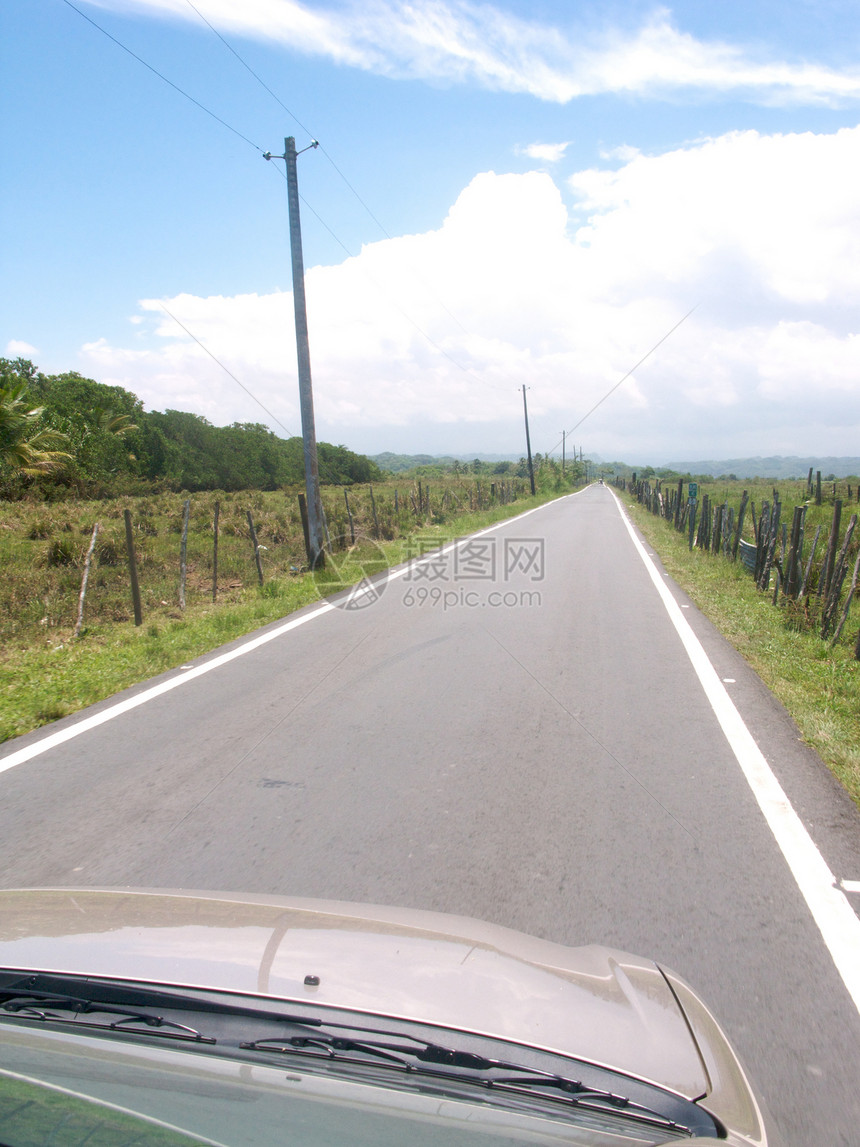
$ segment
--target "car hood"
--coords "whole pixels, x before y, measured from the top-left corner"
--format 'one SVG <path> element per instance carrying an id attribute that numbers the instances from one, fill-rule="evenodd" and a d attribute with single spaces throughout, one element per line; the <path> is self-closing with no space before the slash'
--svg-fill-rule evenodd
<path id="1" fill-rule="evenodd" d="M 106 890 L 17 890 L 0 892 L 0 968 L 36 970 L 211 989 L 303 1002 L 413 1020 L 507 1040 L 582 1059 L 646 1079 L 694 1100 L 711 1090 L 707 1071 L 675 994 L 660 969 L 650 961 L 599 946 L 570 948 L 477 920 L 422 911 L 304 899 L 244 894 Z"/>

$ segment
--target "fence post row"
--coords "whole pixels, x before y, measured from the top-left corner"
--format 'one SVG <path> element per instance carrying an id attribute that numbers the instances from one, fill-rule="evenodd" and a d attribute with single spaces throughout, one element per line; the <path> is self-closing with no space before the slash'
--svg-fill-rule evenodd
<path id="1" fill-rule="evenodd" d="M 695 484 L 690 482 L 690 498 L 684 503 L 684 479 L 679 479 L 677 488 L 664 495 L 661 481 L 637 480 L 635 472 L 629 481 L 618 479 L 616 484 L 632 493 L 648 512 L 664 517 L 680 532 L 687 532 L 690 552 L 694 546 L 715 555 L 719 553 L 737 562 L 739 550 L 746 549 L 742 556 L 760 591 L 767 591 L 774 576 L 773 604 L 778 604 L 780 597 L 796 600 L 809 594 L 813 564 L 823 526 L 817 526 L 805 569 L 803 559 L 806 513 L 809 504 L 794 507 L 790 533 L 786 522 L 781 521 L 782 505 L 777 488 L 773 488 L 773 503 L 763 502 L 759 516 L 747 490 L 743 491 L 736 519 L 734 509 L 726 502 L 712 506 L 709 494 L 703 494 L 699 508 Z M 822 600 L 821 636 L 826 639 L 832 631 L 831 644 L 835 643 L 844 627 L 860 576 L 860 552 L 857 557 L 849 589 L 837 625 L 840 597 L 849 566 L 848 552 L 859 515 L 853 515 L 840 547 L 839 534 L 843 501 L 836 497 L 836 483 L 833 483 L 834 511 L 825 555 L 818 580 L 816 596 Z M 745 542 L 742 536 L 747 508 L 751 513 L 754 544 Z M 816 473 L 816 503 L 821 504 L 821 471 Z M 860 634 L 859 630 L 854 655 L 860 661 Z M 807 479 L 807 491 L 812 492 L 812 471 L 811 467 Z"/>

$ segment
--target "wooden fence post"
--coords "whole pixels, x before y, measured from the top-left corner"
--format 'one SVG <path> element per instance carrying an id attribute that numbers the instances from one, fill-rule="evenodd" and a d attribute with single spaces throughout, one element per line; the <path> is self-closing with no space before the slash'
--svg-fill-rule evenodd
<path id="1" fill-rule="evenodd" d="M 142 622 L 142 609 L 137 567 L 130 511 L 127 507 L 124 512 L 125 529 L 134 614 L 136 626 L 140 626 Z"/>
<path id="2" fill-rule="evenodd" d="M 380 535 L 379 524 L 375 499 L 372 484 L 369 488 L 371 501 L 373 519 L 374 523 L 374 537 L 378 540 Z M 419 484 L 419 491 L 420 489 L 420 482 Z"/>
<path id="3" fill-rule="evenodd" d="M 353 546 L 355 543 L 355 536 L 354 523 L 349 503 L 348 495 L 346 487 L 344 487 L 344 496 L 346 509 L 350 531 L 351 543 Z"/>
<path id="4" fill-rule="evenodd" d="M 739 509 L 734 541 L 732 547 L 732 560 L 736 562 L 741 537 L 746 509 L 749 498 L 748 491 L 744 489 Z"/>
<path id="5" fill-rule="evenodd" d="M 260 549 L 252 517 L 251 510 L 246 511 L 250 534 L 253 546 L 259 581 L 260 585 L 263 586 L 263 573 L 260 555 Z"/>
<path id="6" fill-rule="evenodd" d="M 213 567 L 212 598 L 213 604 L 216 600 L 217 596 L 218 560 L 219 525 L 220 509 L 220 501 L 216 501 L 214 507 L 213 540 Z"/>
<path id="7" fill-rule="evenodd" d="M 298 493 L 298 500 L 305 544 L 308 566 L 312 566 L 313 558 L 310 542 L 309 525 L 306 497 L 303 493 Z"/>
<path id="8" fill-rule="evenodd" d="M 769 537 L 766 541 L 765 557 L 764 564 L 759 582 L 759 588 L 763 591 L 767 590 L 770 578 L 770 574 L 774 559 L 779 535 L 779 529 L 781 510 L 781 502 L 775 501 L 769 529 Z"/>
<path id="9" fill-rule="evenodd" d="M 858 556 L 854 567 L 852 579 L 842 613 L 840 621 L 830 644 L 833 645 L 838 641 L 848 617 L 850 607 L 853 597 L 856 592 L 858 583 L 858 574 L 860 574 L 860 552 L 858 552 Z M 857 648 L 860 652 L 860 633 L 858 633 L 858 643 Z"/>
<path id="10" fill-rule="evenodd" d="M 819 525 L 816 530 L 809 558 L 800 588 L 799 592 L 799 596 L 803 596 L 808 594 L 809 584 L 812 567 L 815 554 L 821 531 L 821 525 Z"/>
<path id="11" fill-rule="evenodd" d="M 180 557 L 180 579 L 179 600 L 180 610 L 184 611 L 186 607 L 187 554 L 187 541 L 190 510 L 190 499 L 185 499 L 183 507 L 183 523 L 181 536 Z"/>
<path id="12" fill-rule="evenodd" d="M 842 501 L 837 499 L 834 508 L 834 512 L 828 546 L 825 556 L 824 565 L 820 577 L 818 595 L 826 599 L 829 594 L 832 580 L 836 549 L 838 542 L 838 532 L 841 519 Z"/>
<path id="13" fill-rule="evenodd" d="M 794 506 L 791 536 L 785 570 L 785 596 L 796 600 L 801 579 L 801 559 L 800 552 L 803 520 L 805 513 L 805 506 Z"/>
<path id="14" fill-rule="evenodd" d="M 846 562 L 847 551 L 858 519 L 856 515 L 852 515 L 844 538 L 842 547 L 835 562 L 822 619 L 822 637 L 826 636 L 833 624 L 837 612 L 839 599 L 843 582 L 847 571 Z"/>
<path id="15" fill-rule="evenodd" d="M 79 636 L 82 626 L 84 605 L 91 562 L 100 526 L 97 521 L 94 526 L 90 542 L 85 558 L 84 568 L 81 587 L 79 597 L 78 612 L 74 635 L 75 639 Z"/>

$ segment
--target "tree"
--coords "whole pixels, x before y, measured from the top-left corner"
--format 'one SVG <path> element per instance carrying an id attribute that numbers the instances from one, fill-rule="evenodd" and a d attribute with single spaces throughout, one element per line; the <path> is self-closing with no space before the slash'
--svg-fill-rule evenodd
<path id="1" fill-rule="evenodd" d="M 0 387 L 0 465 L 16 473 L 33 477 L 56 472 L 64 468 L 72 456 L 63 448 L 68 445 L 68 438 L 56 429 L 42 425 L 44 407 L 31 406 L 27 400 L 27 382 L 21 382 L 12 385 Z"/>

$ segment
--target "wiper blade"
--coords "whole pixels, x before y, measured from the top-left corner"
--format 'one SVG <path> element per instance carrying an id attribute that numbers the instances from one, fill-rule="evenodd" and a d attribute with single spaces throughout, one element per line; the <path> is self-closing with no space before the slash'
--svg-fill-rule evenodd
<path id="1" fill-rule="evenodd" d="M 340 1053 L 360 1053 L 388 1061 L 408 1069 L 410 1063 L 403 1056 L 390 1053 L 384 1049 L 387 1045 L 373 1043 L 369 1041 L 358 1041 L 342 1037 L 316 1034 L 312 1036 L 296 1035 L 285 1037 L 269 1037 L 239 1044 L 240 1050 L 250 1050 L 263 1052 L 307 1054 L 327 1059 L 341 1058 Z"/>
<path id="2" fill-rule="evenodd" d="M 294 1035 L 286 1037 L 270 1037 L 240 1044 L 240 1048 L 247 1050 L 270 1051 L 288 1053 L 293 1051 L 300 1052 L 308 1050 L 314 1055 L 319 1048 L 325 1058 L 336 1058 L 339 1052 L 355 1052 L 390 1061 L 410 1069 L 412 1059 L 436 1065 L 476 1071 L 487 1071 L 494 1068 L 521 1070 L 517 1065 L 487 1058 L 470 1052 L 457 1050 L 430 1043 L 424 1043 L 407 1035 L 397 1034 L 398 1041 L 412 1040 L 417 1046 L 402 1042 L 379 1041 L 363 1038 L 359 1040 L 344 1036 L 333 1035 L 323 1031 L 315 1031 L 313 1035 Z"/>
<path id="3" fill-rule="evenodd" d="M 147 1033 L 173 1039 L 212 1044 L 216 1042 L 213 1038 L 205 1036 L 193 1028 L 155 1013 L 133 1011 L 127 1008 L 66 994 L 17 990 L 0 1003 L 0 1009 L 25 1019 L 47 1022 L 72 1023 L 77 1027 L 85 1027 L 134 1032 L 134 1024 L 144 1027 Z M 117 1015 L 122 1018 L 114 1020 L 103 1018 Z"/>
<path id="4" fill-rule="evenodd" d="M 616 1111 L 631 1117 L 655 1123 L 664 1129 L 692 1135 L 693 1129 L 672 1119 L 663 1113 L 620 1094 L 583 1085 L 579 1082 L 558 1076 L 539 1077 L 537 1073 L 522 1077 L 509 1077 L 495 1078 L 484 1081 L 488 1088 L 525 1093 L 532 1093 L 534 1089 L 545 1087 L 555 1089 L 565 1094 L 559 1097 L 572 1106 L 580 1106 L 600 1112 Z"/>
<path id="5" fill-rule="evenodd" d="M 669 1131 L 692 1134 L 691 1128 L 648 1106 L 616 1093 L 586 1085 L 580 1081 L 519 1064 L 488 1058 L 474 1053 L 415 1040 L 417 1047 L 405 1042 L 413 1037 L 397 1035 L 397 1042 L 350 1038 L 318 1031 L 311 1035 L 295 1035 L 284 1038 L 268 1038 L 240 1044 L 241 1049 L 269 1053 L 307 1055 L 317 1058 L 367 1064 L 369 1058 L 355 1059 L 356 1054 L 370 1057 L 370 1062 L 383 1061 L 404 1071 L 467 1082 L 484 1088 L 518 1094 L 534 1093 L 534 1089 L 552 1089 L 560 1094 L 546 1098 L 604 1113 L 612 1112 L 657 1125 Z M 518 1074 L 487 1075 L 499 1071 Z"/>

